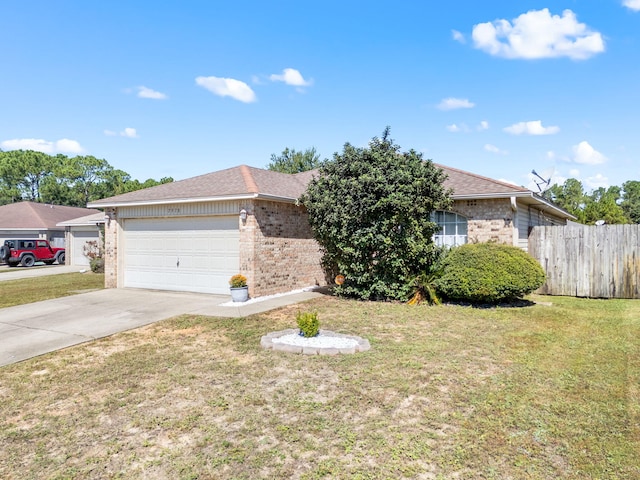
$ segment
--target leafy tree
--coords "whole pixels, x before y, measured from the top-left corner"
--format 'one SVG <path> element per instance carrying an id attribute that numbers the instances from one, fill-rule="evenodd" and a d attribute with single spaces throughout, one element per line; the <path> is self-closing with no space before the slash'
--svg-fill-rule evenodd
<path id="1" fill-rule="evenodd" d="M 612 186 L 606 189 L 601 187 L 593 191 L 587 198 L 584 210 L 583 221 L 587 224 L 593 224 L 599 220 L 603 220 L 608 224 L 623 224 L 630 221 L 619 203 L 621 199 L 621 188 L 616 186 Z"/>
<path id="2" fill-rule="evenodd" d="M 41 186 L 46 178 L 52 175 L 52 161 L 50 156 L 44 153 L 30 150 L 14 150 L 16 151 L 2 152 L 0 155 L 0 176 L 8 192 L 19 194 L 20 200 L 41 201 Z"/>
<path id="3" fill-rule="evenodd" d="M 621 207 L 631 222 L 636 224 L 640 223 L 640 181 L 626 181 L 622 186 L 623 190 L 623 199 L 621 203 Z"/>
<path id="4" fill-rule="evenodd" d="M 553 202 L 557 205 L 573 215 L 577 218 L 579 222 L 584 223 L 584 208 L 586 201 L 586 196 L 581 181 L 571 178 L 566 180 L 562 186 L 555 184 L 544 193 L 544 197 Z"/>
<path id="5" fill-rule="evenodd" d="M 335 288 L 338 294 L 367 299 L 397 299 L 406 300 L 415 288 L 414 279 L 428 269 L 439 253 L 431 238 L 439 227 L 429 219 L 434 210 L 447 208 L 451 203 L 450 192 L 444 189 L 445 174 L 429 160 L 424 160 L 421 154 L 413 150 L 402 152 L 389 136 L 390 131 L 387 126 L 381 138 L 374 137 L 367 148 L 358 148 L 346 143 L 342 152 L 320 166 L 318 176 L 312 180 L 301 200 L 308 210 L 310 222 L 314 235 L 324 250 L 323 264 L 332 274 L 339 273 L 345 276 L 345 283 Z"/>
<path id="6" fill-rule="evenodd" d="M 271 161 L 267 167 L 269 170 L 292 174 L 298 173 L 318 168 L 321 164 L 320 156 L 316 151 L 315 147 L 311 147 L 303 152 L 299 152 L 294 149 L 285 148 L 282 153 L 278 156 L 275 154 L 271 154 Z"/>
<path id="7" fill-rule="evenodd" d="M 78 156 L 71 158 L 64 155 L 50 156 L 39 151 L 19 151 L 0 152 L 0 205 L 25 200 L 38 201 L 62 205 L 84 207 L 90 201 L 174 181 L 169 176 L 158 181 L 149 179 L 142 183 L 132 179 L 129 174 L 121 170 L 116 170 L 105 160 L 90 156 Z"/>

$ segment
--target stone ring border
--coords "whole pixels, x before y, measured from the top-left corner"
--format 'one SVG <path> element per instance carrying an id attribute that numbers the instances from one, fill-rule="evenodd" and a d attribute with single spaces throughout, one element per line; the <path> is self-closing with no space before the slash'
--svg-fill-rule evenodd
<path id="1" fill-rule="evenodd" d="M 280 331 L 272 332 L 261 337 L 260 345 L 265 349 L 272 349 L 275 351 L 279 351 L 309 355 L 326 355 L 353 354 L 370 350 L 371 347 L 369 341 L 358 336 L 342 334 L 326 330 L 320 330 L 319 334 L 324 337 L 332 337 L 356 340 L 356 345 L 351 347 L 342 348 L 318 346 L 302 346 L 283 343 L 274 343 L 273 339 L 292 334 L 298 334 L 298 329 L 287 329 Z"/>

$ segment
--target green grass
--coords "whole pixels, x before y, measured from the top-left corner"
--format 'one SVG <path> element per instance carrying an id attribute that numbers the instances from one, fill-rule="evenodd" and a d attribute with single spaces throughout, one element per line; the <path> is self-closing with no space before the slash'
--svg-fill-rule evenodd
<path id="1" fill-rule="evenodd" d="M 60 274 L 24 279 L 4 281 L 0 281 L 0 308 L 31 303 L 75 294 L 79 292 L 104 288 L 104 274 L 85 273 L 78 273 Z"/>
<path id="2" fill-rule="evenodd" d="M 640 301 L 533 297 L 554 304 L 517 308 L 480 309 L 447 305 L 435 307 L 348 301 L 328 297 L 243 319 L 183 316 L 0 369 L 0 479 L 89 478 L 253 479 L 258 478 L 343 479 L 453 478 L 470 479 L 640 479 Z M 294 327 L 297 310 L 317 310 L 322 328 L 367 337 L 373 349 L 353 355 L 311 357 L 260 349 L 259 338 L 270 331 Z"/>

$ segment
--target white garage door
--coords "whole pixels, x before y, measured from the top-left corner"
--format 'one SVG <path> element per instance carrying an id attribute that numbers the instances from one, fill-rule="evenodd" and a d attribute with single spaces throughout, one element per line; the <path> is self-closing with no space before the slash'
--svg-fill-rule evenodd
<path id="1" fill-rule="evenodd" d="M 239 271 L 239 232 L 237 216 L 227 217 L 193 217 L 169 219 L 127 219 L 124 223 L 124 286 L 127 287 L 223 294 L 229 294 L 228 279 Z"/>
<path id="2" fill-rule="evenodd" d="M 73 230 L 72 235 L 72 240 L 71 251 L 72 257 L 71 259 L 72 265 L 83 266 L 89 266 L 89 258 L 84 255 L 85 245 L 89 242 L 98 242 L 98 235 L 97 231 L 85 231 Z"/>

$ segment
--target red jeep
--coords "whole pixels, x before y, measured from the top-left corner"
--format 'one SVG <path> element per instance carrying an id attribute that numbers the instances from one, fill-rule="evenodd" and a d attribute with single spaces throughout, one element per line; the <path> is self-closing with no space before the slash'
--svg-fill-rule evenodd
<path id="1" fill-rule="evenodd" d="M 52 247 L 47 240 L 37 239 L 18 239 L 16 240 L 5 240 L 4 244 L 0 248 L 0 261 L 6 262 L 10 267 L 14 267 L 20 264 L 25 267 L 31 267 L 38 261 L 44 262 L 45 264 L 50 265 L 56 261 L 61 265 L 65 263 L 65 248 Z"/>

